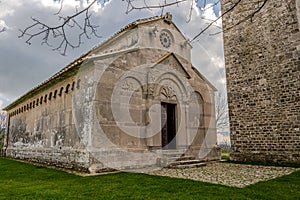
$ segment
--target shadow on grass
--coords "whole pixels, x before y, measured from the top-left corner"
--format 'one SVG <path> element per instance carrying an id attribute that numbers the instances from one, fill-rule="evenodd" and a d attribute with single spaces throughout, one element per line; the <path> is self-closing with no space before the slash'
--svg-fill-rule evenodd
<path id="1" fill-rule="evenodd" d="M 222 152 L 221 154 L 221 158 L 223 161 L 224 162 L 232 163 L 237 164 L 246 164 L 251 165 L 268 166 L 283 167 L 287 167 L 300 168 L 300 165 L 298 164 L 286 164 L 267 162 L 252 162 L 236 161 L 230 160 L 230 153 L 228 152 Z"/>

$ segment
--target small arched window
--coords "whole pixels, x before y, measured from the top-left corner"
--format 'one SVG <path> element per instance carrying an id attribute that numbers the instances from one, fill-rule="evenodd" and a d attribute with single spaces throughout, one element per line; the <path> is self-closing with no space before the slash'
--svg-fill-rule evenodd
<path id="1" fill-rule="evenodd" d="M 73 91 L 75 87 L 75 81 L 73 81 L 71 89 Z"/>
<path id="2" fill-rule="evenodd" d="M 43 102 L 43 97 L 40 97 L 40 104 L 44 103 Z"/>
<path id="3" fill-rule="evenodd" d="M 78 78 L 76 88 L 79 89 L 80 88 L 80 84 L 81 80 L 79 79 Z"/>
<path id="4" fill-rule="evenodd" d="M 44 97 L 44 101 L 46 104 L 47 100 L 47 93 Z"/>
<path id="5" fill-rule="evenodd" d="M 66 88 L 65 93 L 68 93 L 69 92 L 70 84 L 67 84 Z"/>
<path id="6" fill-rule="evenodd" d="M 29 107 L 30 110 L 32 107 L 32 102 L 30 102 Z"/>
<path id="7" fill-rule="evenodd" d="M 39 99 L 37 99 L 36 102 L 36 106 L 40 105 L 39 104 Z"/>
<path id="8" fill-rule="evenodd" d="M 63 89 L 65 88 L 61 87 L 59 94 L 59 96 L 61 96 L 63 92 Z"/>
<path id="9" fill-rule="evenodd" d="M 54 98 L 56 98 L 57 94 L 57 90 L 55 90 L 53 97 Z"/>
<path id="10" fill-rule="evenodd" d="M 35 106 L 35 101 L 33 101 L 33 109 Z"/>
<path id="11" fill-rule="evenodd" d="M 52 96 L 52 92 L 50 92 L 49 95 L 48 100 L 51 100 Z"/>

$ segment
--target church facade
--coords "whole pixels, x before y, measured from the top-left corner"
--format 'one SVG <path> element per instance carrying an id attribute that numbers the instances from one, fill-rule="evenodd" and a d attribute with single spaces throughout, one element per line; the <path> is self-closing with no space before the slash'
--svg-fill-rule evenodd
<path id="1" fill-rule="evenodd" d="M 67 168 L 72 168 L 86 171 L 93 168 L 98 170 L 107 169 L 125 169 L 156 165 L 163 166 L 169 163 L 170 154 L 174 160 L 184 156 L 199 160 L 216 160 L 220 157 L 216 144 L 216 134 L 214 104 L 214 94 L 216 90 L 198 71 L 190 62 L 191 47 L 188 41 L 172 21 L 171 14 L 138 20 L 126 26 L 106 41 L 91 50 L 65 67 L 60 71 L 22 96 L 5 108 L 9 115 L 6 142 L 4 152 L 7 157 L 22 159 Z"/>

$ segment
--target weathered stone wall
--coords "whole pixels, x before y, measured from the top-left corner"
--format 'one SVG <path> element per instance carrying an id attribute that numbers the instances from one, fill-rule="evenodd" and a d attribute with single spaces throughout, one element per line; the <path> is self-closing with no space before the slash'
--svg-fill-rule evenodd
<path id="1" fill-rule="evenodd" d="M 8 140 L 8 145 L 6 153 L 6 156 L 34 161 L 44 163 L 51 163 L 58 166 L 69 168 L 77 168 L 81 169 L 88 166 L 89 161 L 88 157 L 88 153 L 84 152 L 84 148 L 80 141 L 73 118 L 73 112 L 72 95 L 75 91 L 80 89 L 80 79 L 77 79 L 73 74 L 72 76 L 55 84 L 51 87 L 33 96 L 14 108 L 9 113 L 10 118 Z M 83 156 L 85 153 L 87 156 Z"/>
<path id="2" fill-rule="evenodd" d="M 228 96 L 230 117 L 231 141 L 233 151 L 231 155 L 233 160 L 244 161 L 263 161 L 281 163 L 300 163 L 300 133 L 299 129 L 300 123 L 300 89 L 300 51 L 299 0 L 280 1 L 276 0 L 269 0 L 263 9 L 255 15 L 252 19 L 238 25 L 234 26 L 238 21 L 242 19 L 255 9 L 255 1 L 243 0 L 234 10 L 223 17 L 224 41 Z M 222 10 L 224 12 L 232 6 L 232 1 L 226 0 L 222 0 Z"/>

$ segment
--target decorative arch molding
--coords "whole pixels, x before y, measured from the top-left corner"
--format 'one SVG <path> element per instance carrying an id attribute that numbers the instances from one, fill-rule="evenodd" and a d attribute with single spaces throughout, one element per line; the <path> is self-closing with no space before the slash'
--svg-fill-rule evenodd
<path id="1" fill-rule="evenodd" d="M 190 109 L 191 107 L 190 112 L 194 112 L 196 110 L 198 114 L 198 118 L 201 126 L 203 125 L 204 115 L 204 105 L 205 103 L 203 97 L 200 92 L 196 91 L 192 93 L 190 97 L 189 103 Z"/>
<path id="2" fill-rule="evenodd" d="M 200 104 L 204 104 L 204 102 L 205 102 L 202 94 L 200 94 L 202 93 L 198 91 L 194 91 L 191 95 L 190 100 L 193 100 L 193 97 L 195 99 L 196 98 Z"/>
<path id="3" fill-rule="evenodd" d="M 186 101 L 186 95 L 181 91 L 183 91 L 182 86 L 173 80 L 171 79 L 162 79 L 156 86 L 154 94 L 155 97 L 160 99 L 161 100 L 180 101 Z"/>
<path id="4" fill-rule="evenodd" d="M 140 80 L 135 77 L 132 76 L 128 76 L 124 78 L 123 79 L 121 82 L 120 86 L 123 91 L 125 90 L 126 91 L 135 91 L 137 89 L 141 89 L 141 92 L 144 93 L 144 90 L 143 85 L 141 81 L 142 80 Z"/>
<path id="5" fill-rule="evenodd" d="M 159 95 L 164 87 L 163 92 L 166 93 L 166 94 L 171 92 L 171 88 L 173 88 L 174 91 L 177 98 L 178 99 L 185 101 L 188 99 L 189 94 L 188 89 L 189 91 L 188 84 L 184 84 L 184 82 L 174 73 L 170 72 L 166 72 L 166 73 L 161 74 L 158 78 L 155 84 L 157 86 L 155 94 L 158 95 Z M 172 87 L 168 89 L 167 90 L 168 87 Z"/>

